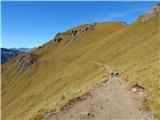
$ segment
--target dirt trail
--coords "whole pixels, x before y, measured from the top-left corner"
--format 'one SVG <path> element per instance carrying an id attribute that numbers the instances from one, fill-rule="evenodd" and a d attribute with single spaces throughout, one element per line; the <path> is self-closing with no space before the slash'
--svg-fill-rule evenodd
<path id="1" fill-rule="evenodd" d="M 62 111 L 61 111 L 57 113 L 53 113 L 49 115 L 46 116 L 44 120 L 123 120 L 121 119 L 130 120 L 152 120 L 154 119 L 151 113 L 143 110 L 142 102 L 143 98 L 142 95 L 140 95 L 133 93 L 119 77 L 114 77 L 110 75 L 108 81 L 98 88 L 90 92 L 90 95 L 86 97 L 87 98 L 83 100 L 72 104 Z M 108 69 L 109 69 L 111 73 L 112 71 L 108 66 L 104 66 Z M 102 65 L 104 64 L 99 63 Z"/>

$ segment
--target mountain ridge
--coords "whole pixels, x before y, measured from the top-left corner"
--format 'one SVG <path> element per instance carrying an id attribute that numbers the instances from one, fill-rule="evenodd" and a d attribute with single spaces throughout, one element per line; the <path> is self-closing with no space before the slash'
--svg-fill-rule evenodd
<path id="1" fill-rule="evenodd" d="M 146 91 L 148 91 L 150 95 L 144 103 L 146 107 L 150 108 L 157 117 L 159 117 L 159 100 L 158 95 L 159 85 L 158 70 L 157 66 L 159 65 L 159 36 L 160 32 L 158 27 L 159 23 L 159 14 L 158 14 L 143 22 L 137 21 L 130 25 L 126 26 L 121 22 L 114 22 L 98 23 L 93 26 L 94 30 L 91 28 L 91 32 L 76 32 L 78 26 L 68 31 L 70 32 L 65 34 L 60 34 L 47 43 L 35 49 L 29 53 L 23 55 L 21 59 L 18 57 L 15 59 L 2 66 L 2 118 L 6 119 L 29 119 L 32 114 L 35 115 L 39 110 L 44 109 L 51 111 L 58 111 L 66 104 L 73 99 L 84 94 L 91 89 L 97 86 L 97 84 L 101 83 L 102 77 L 107 73 L 101 68 L 92 64 L 91 61 L 98 61 L 107 64 L 116 70 L 122 72 L 121 76 L 126 80 L 130 82 L 127 83 L 133 85 L 138 84 L 143 85 Z M 21 61 L 27 65 L 24 67 L 19 66 Z M 32 60 L 35 58 L 31 55 L 36 55 L 36 60 Z M 62 99 L 64 95 L 66 99 Z"/>

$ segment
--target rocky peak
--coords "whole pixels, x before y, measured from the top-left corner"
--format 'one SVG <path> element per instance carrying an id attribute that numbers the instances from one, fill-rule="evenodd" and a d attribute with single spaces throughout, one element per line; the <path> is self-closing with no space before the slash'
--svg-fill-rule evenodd
<path id="1" fill-rule="evenodd" d="M 142 18 L 142 22 L 143 22 L 153 17 L 158 13 L 160 13 L 160 3 L 158 3 L 150 9 L 149 10 L 148 12 L 141 16 Z"/>

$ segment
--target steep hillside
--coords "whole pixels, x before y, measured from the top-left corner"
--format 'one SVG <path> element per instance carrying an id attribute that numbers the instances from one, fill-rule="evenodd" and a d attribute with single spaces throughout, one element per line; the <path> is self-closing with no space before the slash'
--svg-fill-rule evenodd
<path id="1" fill-rule="evenodd" d="M 159 30 L 160 16 L 157 12 L 154 16 L 144 21 L 139 19 L 134 23 L 127 26 L 121 22 L 108 22 L 92 24 L 82 25 L 62 33 L 57 34 L 54 39 L 29 53 L 22 55 L 2 66 L 2 118 L 5 120 L 27 119 L 31 117 L 39 111 L 44 110 L 45 112 L 58 110 L 71 100 L 93 88 L 100 83 L 105 73 L 104 69 L 92 63 L 92 61 L 98 61 L 108 65 L 122 73 L 121 75 L 124 79 L 129 81 L 128 83 L 132 85 L 138 84 L 142 85 L 149 94 L 148 100 L 144 102 L 145 106 L 151 109 L 157 117 L 160 117 L 160 95 L 159 90 L 160 92 L 159 64 L 159 52 L 160 32 Z"/>

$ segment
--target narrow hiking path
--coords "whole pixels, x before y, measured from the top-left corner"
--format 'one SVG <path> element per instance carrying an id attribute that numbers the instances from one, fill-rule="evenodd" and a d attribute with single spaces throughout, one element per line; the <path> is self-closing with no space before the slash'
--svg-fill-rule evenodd
<path id="1" fill-rule="evenodd" d="M 149 112 L 143 110 L 142 102 L 143 98 L 142 96 L 131 92 L 125 83 L 119 77 L 115 76 L 111 76 L 112 70 L 107 66 L 103 64 L 96 62 L 95 61 L 96 64 L 103 65 L 108 71 L 110 75 L 108 81 L 101 86 L 90 92 L 89 96 L 86 96 L 86 99 L 79 101 L 69 105 L 69 106 L 61 111 L 56 113 L 52 113 L 44 118 L 44 120 L 118 120 L 122 119 L 129 120 L 154 120 L 153 115 Z"/>

